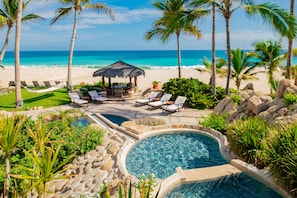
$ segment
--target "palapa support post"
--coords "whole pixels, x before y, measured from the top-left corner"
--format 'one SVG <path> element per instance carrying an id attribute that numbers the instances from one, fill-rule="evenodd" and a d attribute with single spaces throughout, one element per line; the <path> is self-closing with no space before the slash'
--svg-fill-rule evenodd
<path id="1" fill-rule="evenodd" d="M 106 90 L 105 87 L 105 79 L 103 75 L 102 77 L 102 90 Z"/>
<path id="2" fill-rule="evenodd" d="M 129 88 L 131 92 L 132 90 L 132 78 L 130 76 L 129 80 L 130 78 L 130 87 Z"/>

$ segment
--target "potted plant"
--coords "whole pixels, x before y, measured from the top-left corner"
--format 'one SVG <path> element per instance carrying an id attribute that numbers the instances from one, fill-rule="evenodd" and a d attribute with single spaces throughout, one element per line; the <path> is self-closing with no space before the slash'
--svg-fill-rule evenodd
<path id="1" fill-rule="evenodd" d="M 158 89 L 158 86 L 160 82 L 158 81 L 154 81 L 152 82 L 153 88 L 154 89 Z"/>

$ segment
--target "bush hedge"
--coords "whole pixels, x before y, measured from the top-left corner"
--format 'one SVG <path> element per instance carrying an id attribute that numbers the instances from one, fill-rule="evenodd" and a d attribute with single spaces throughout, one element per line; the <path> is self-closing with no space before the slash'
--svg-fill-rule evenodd
<path id="1" fill-rule="evenodd" d="M 203 83 L 196 79 L 190 78 L 191 79 L 181 78 L 174 78 L 167 81 L 169 82 L 164 83 L 162 88 L 164 92 L 172 94 L 172 100 L 175 100 L 179 95 L 181 96 L 185 96 L 187 97 L 186 106 L 197 109 L 210 109 L 215 107 L 219 102 L 219 101 L 223 99 L 225 95 L 224 94 L 225 92 L 223 88 L 219 87 L 217 87 L 217 93 L 216 95 L 212 95 L 212 88 L 210 85 Z"/>

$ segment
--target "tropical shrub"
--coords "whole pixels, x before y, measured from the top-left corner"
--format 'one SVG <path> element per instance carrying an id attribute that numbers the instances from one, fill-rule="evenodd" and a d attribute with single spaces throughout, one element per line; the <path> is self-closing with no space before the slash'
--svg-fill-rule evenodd
<path id="1" fill-rule="evenodd" d="M 239 104 L 241 100 L 241 96 L 237 94 L 231 94 L 231 96 L 230 97 L 234 104 L 238 105 Z"/>
<path id="2" fill-rule="evenodd" d="M 226 133 L 227 124 L 226 119 L 226 115 L 222 116 L 218 114 L 210 114 L 207 116 L 203 117 L 203 120 L 199 122 L 199 124 L 207 128 L 211 128 L 221 132 L 224 134 Z"/>
<path id="3" fill-rule="evenodd" d="M 36 150 L 35 154 L 38 153 L 36 149 L 37 143 L 35 138 L 38 133 L 40 137 L 46 137 L 47 143 L 43 145 L 50 148 L 48 154 L 53 154 L 57 153 L 58 155 L 52 170 L 60 171 L 59 166 L 69 159 L 74 153 L 79 154 L 83 154 L 91 150 L 95 149 L 96 146 L 101 144 L 104 133 L 103 130 L 94 128 L 90 126 L 85 127 L 83 126 L 74 126 L 73 123 L 76 118 L 75 116 L 70 116 L 69 112 L 60 112 L 60 114 L 52 117 L 58 120 L 47 122 L 46 115 L 38 120 L 37 122 L 28 118 L 26 120 L 19 136 L 16 147 L 11 155 L 11 164 L 15 164 L 11 168 L 11 174 L 12 174 L 19 178 L 24 178 L 23 176 L 30 175 L 30 170 L 32 171 L 34 166 L 34 159 L 39 156 L 34 157 L 32 151 Z M 17 182 L 11 181 L 11 186 L 16 194 L 16 192 L 20 195 L 24 195 L 30 188 L 30 182 L 17 179 Z M 5 179 L 5 159 L 3 155 L 0 155 L 0 195 L 3 190 Z M 50 161 L 54 164 L 54 159 Z M 28 169 L 21 168 L 26 166 Z M 29 130 L 32 132 L 30 136 Z M 10 195 L 13 195 L 11 190 Z M 47 157 L 54 157 L 50 155 Z M 38 122 L 41 125 L 37 125 Z"/>
<path id="4" fill-rule="evenodd" d="M 288 187 L 292 193 L 293 197 L 297 197 L 297 174 L 296 170 L 297 164 L 297 123 L 287 125 L 280 125 L 270 129 L 270 134 L 265 141 L 265 157 L 272 173 L 278 180 L 284 182 Z"/>
<path id="5" fill-rule="evenodd" d="M 179 95 L 181 96 L 185 96 L 187 97 L 186 106 L 197 109 L 209 109 L 215 107 L 219 102 L 221 100 L 224 98 L 224 89 L 220 87 L 217 88 L 217 94 L 213 96 L 212 93 L 212 88 L 209 84 L 205 84 L 196 79 L 190 78 L 192 79 L 180 78 L 174 78 L 167 81 L 169 82 L 164 83 L 162 88 L 164 92 L 172 94 L 172 100 L 175 100 Z"/>
<path id="6" fill-rule="evenodd" d="M 297 96 L 295 94 L 291 93 L 286 93 L 285 95 L 284 93 L 283 100 L 284 98 L 284 103 L 287 105 L 297 104 Z"/>
<path id="7" fill-rule="evenodd" d="M 268 124 L 263 120 L 256 117 L 250 117 L 245 120 L 238 120 L 229 125 L 227 129 L 227 138 L 231 145 L 232 150 L 241 158 L 248 163 L 250 163 L 260 168 L 264 168 L 267 162 L 264 160 L 263 153 L 264 148 L 263 143 L 263 139 L 265 139 L 267 135 L 268 131 Z"/>

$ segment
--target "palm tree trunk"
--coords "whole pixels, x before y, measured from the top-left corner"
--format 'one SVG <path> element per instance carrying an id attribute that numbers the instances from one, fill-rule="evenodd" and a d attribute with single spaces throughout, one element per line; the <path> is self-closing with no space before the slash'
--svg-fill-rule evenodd
<path id="1" fill-rule="evenodd" d="M 71 40 L 69 56 L 68 65 L 68 75 L 67 79 L 68 91 L 72 91 L 73 90 L 72 81 L 72 65 L 73 55 L 74 47 L 76 36 L 77 25 L 78 15 L 78 10 L 75 10 L 74 21 L 72 36 Z"/>
<path id="2" fill-rule="evenodd" d="M 2 63 L 6 50 L 9 42 L 10 36 L 11 28 L 12 27 L 8 26 L 6 37 L 2 50 L 0 56 L 0 63 Z"/>
<path id="3" fill-rule="evenodd" d="M 15 84 L 16 102 L 16 108 L 20 108 L 23 106 L 23 102 L 21 93 L 20 80 L 20 44 L 21 28 L 22 10 L 22 5 L 23 1 L 22 0 L 18 0 L 18 7 L 16 23 L 15 44 Z"/>
<path id="4" fill-rule="evenodd" d="M 286 78 L 290 79 L 290 70 L 292 63 L 292 52 L 293 40 L 294 39 L 290 38 L 288 40 L 288 46 L 287 59 L 286 74 Z M 293 17 L 294 15 L 294 0 L 291 0 L 290 3 L 290 13 Z"/>
<path id="5" fill-rule="evenodd" d="M 212 4 L 212 73 L 211 78 L 212 90 L 212 94 L 215 95 L 216 95 L 216 63 L 215 44 L 215 40 L 216 26 L 215 5 L 214 1 Z"/>
<path id="6" fill-rule="evenodd" d="M 181 60 L 180 45 L 180 34 L 178 33 L 176 33 L 177 37 L 177 49 L 178 63 L 178 77 L 181 78 Z"/>
<path id="7" fill-rule="evenodd" d="M 7 155 L 5 159 L 6 163 L 6 178 L 5 183 L 4 194 L 4 198 L 8 198 L 9 196 L 10 180 L 10 167 L 9 158 Z"/>
<path id="8" fill-rule="evenodd" d="M 228 95 L 230 91 L 229 89 L 230 85 L 228 84 L 230 84 L 231 72 L 231 55 L 230 38 L 230 17 L 225 17 L 226 25 L 226 41 L 227 57 L 227 77 L 226 88 L 225 92 L 227 96 Z"/>

